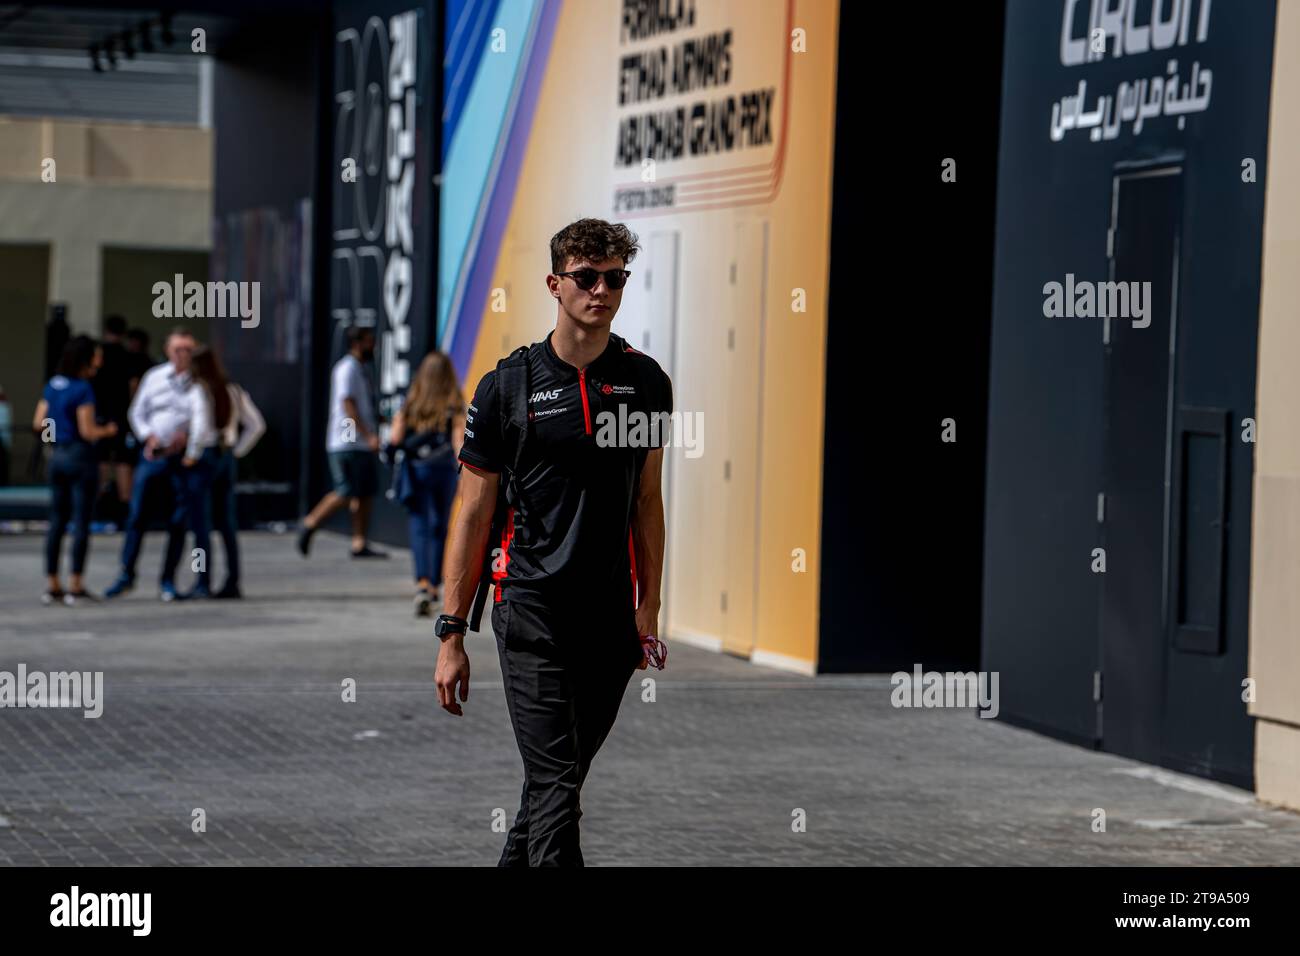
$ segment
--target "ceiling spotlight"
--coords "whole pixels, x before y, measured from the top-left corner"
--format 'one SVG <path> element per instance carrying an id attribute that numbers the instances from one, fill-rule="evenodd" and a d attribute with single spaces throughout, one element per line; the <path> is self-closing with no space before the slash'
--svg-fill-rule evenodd
<path id="1" fill-rule="evenodd" d="M 89 47 L 88 51 L 92 64 L 93 71 L 99 73 L 104 72 L 99 59 L 99 46 L 96 44 Z"/>
<path id="2" fill-rule="evenodd" d="M 149 21 L 143 21 L 138 28 L 140 39 L 140 48 L 143 53 L 153 53 L 154 51 Z"/>
<path id="3" fill-rule="evenodd" d="M 123 53 L 128 60 L 133 60 L 136 52 L 133 41 L 132 34 L 130 31 L 123 31 L 120 38 Z"/>

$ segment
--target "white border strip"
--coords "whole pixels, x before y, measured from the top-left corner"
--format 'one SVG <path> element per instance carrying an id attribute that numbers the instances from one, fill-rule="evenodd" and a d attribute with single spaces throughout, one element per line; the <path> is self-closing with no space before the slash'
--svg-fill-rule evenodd
<path id="1" fill-rule="evenodd" d="M 677 629 L 667 635 L 667 639 L 671 641 L 680 641 L 685 644 L 717 653 L 722 652 L 723 644 L 721 638 L 701 633 Z"/>
<path id="2" fill-rule="evenodd" d="M 815 662 L 771 651 L 755 648 L 750 655 L 750 660 L 752 664 L 770 667 L 793 672 L 809 676 L 816 676 Z"/>
<path id="3" fill-rule="evenodd" d="M 1164 786 L 1203 796 L 1211 797 L 1242 805 L 1253 805 L 1257 802 L 1255 796 L 1248 791 L 1238 789 L 1154 767 L 1117 768 L 1113 772 L 1151 781 Z"/>

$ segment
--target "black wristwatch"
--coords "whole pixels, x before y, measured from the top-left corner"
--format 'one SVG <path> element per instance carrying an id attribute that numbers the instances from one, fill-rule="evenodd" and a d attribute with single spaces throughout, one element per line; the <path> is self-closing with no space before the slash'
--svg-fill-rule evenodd
<path id="1" fill-rule="evenodd" d="M 468 621 L 462 618 L 446 614 L 440 614 L 435 623 L 435 635 L 444 640 L 452 634 L 465 634 L 468 628 Z"/>

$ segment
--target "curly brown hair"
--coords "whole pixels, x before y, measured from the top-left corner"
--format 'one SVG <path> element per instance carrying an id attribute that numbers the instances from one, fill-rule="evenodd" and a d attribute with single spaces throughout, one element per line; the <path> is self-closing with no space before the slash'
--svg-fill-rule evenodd
<path id="1" fill-rule="evenodd" d="M 638 237 L 623 224 L 592 218 L 584 218 L 571 223 L 553 236 L 550 242 L 552 273 L 561 272 L 570 258 L 596 263 L 608 259 L 622 259 L 625 267 L 634 259 L 640 248 Z"/>

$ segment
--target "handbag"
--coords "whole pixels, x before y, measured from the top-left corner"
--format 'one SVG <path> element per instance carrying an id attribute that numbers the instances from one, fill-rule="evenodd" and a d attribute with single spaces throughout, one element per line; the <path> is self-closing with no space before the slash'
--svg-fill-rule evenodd
<path id="1" fill-rule="evenodd" d="M 449 431 L 431 429 L 407 435 L 400 445 L 393 447 L 394 459 L 393 482 L 386 496 L 409 508 L 416 491 L 416 478 L 412 471 L 414 464 L 425 464 L 451 458 L 454 450 Z"/>

